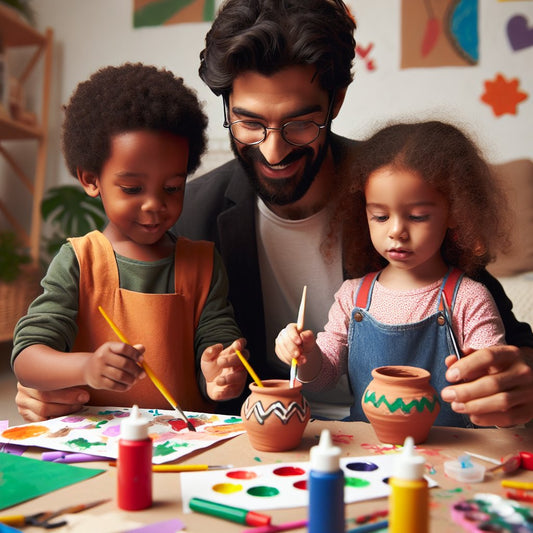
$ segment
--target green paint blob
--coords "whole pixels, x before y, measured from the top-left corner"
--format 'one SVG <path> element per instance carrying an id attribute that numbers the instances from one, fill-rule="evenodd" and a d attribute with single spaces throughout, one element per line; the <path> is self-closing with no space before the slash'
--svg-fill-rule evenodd
<path id="1" fill-rule="evenodd" d="M 79 438 L 72 440 L 65 442 L 69 447 L 77 449 L 84 451 L 96 446 L 106 446 L 106 444 L 102 442 L 91 442 L 84 438 Z"/>
<path id="2" fill-rule="evenodd" d="M 233 424 L 240 423 L 242 422 L 242 418 L 238 417 L 230 417 L 225 419 L 224 418 L 224 423 L 229 424 Z"/>
<path id="3" fill-rule="evenodd" d="M 252 496 L 263 497 L 272 497 L 278 495 L 280 491 L 274 487 L 264 486 L 258 486 L 249 488 L 246 492 Z"/>
<path id="4" fill-rule="evenodd" d="M 360 478 L 350 477 L 346 477 L 345 480 L 345 486 L 356 488 L 361 488 L 366 487 L 370 485 L 370 482 L 366 480 Z"/>
<path id="5" fill-rule="evenodd" d="M 184 443 L 166 441 L 155 446 L 154 445 L 153 456 L 165 456 L 175 452 L 180 448 L 184 448 L 189 447 L 189 443 L 184 442 Z"/>

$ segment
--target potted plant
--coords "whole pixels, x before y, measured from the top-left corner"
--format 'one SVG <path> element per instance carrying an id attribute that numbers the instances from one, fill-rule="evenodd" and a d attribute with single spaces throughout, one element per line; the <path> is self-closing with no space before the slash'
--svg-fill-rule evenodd
<path id="1" fill-rule="evenodd" d="M 106 217 L 100 198 L 93 198 L 86 195 L 82 188 L 77 185 L 64 185 L 51 188 L 46 192 L 41 205 L 41 212 L 43 221 L 50 224 L 51 234 L 43 238 L 43 253 L 45 260 L 51 259 L 58 251 L 62 244 L 64 244 L 67 237 L 74 237 L 81 236 L 95 229 L 102 230 L 106 222 Z"/>

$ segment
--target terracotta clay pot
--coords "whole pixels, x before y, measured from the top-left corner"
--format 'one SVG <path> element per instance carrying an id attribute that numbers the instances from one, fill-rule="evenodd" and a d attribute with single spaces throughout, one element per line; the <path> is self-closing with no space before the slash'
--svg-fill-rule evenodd
<path id="1" fill-rule="evenodd" d="M 440 405 L 437 393 L 430 383 L 430 373 L 424 369 L 410 366 L 384 366 L 372 370 L 373 379 L 366 388 L 361 401 L 363 411 L 372 425 L 379 440 L 384 443 L 395 444 L 403 444 L 407 436 L 413 437 L 415 443 L 424 442 L 440 410 Z"/>
<path id="2" fill-rule="evenodd" d="M 310 416 L 310 409 L 307 401 L 301 393 L 301 383 L 296 382 L 293 388 L 290 388 L 288 380 L 274 380 L 262 380 L 263 387 L 259 387 L 255 382 L 249 385 L 251 393 L 244 403 L 241 410 L 241 416 L 252 447 L 257 450 L 276 452 L 289 450 L 298 447 Z"/>

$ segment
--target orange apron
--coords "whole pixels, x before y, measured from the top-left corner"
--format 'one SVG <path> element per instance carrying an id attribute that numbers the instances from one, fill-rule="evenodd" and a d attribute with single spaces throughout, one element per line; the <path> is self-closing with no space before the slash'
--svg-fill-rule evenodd
<path id="1" fill-rule="evenodd" d="M 69 239 L 75 251 L 80 268 L 78 326 L 79 330 L 72 351 L 93 351 L 107 341 L 117 341 L 117 337 L 98 310 L 99 304 L 114 322 L 131 344 L 143 344 L 146 349 L 143 358 L 183 409 L 204 412 L 212 412 L 215 405 L 204 399 L 199 389 L 195 365 L 194 338 L 199 319 L 209 291 L 212 275 L 213 261 L 213 244 L 205 241 L 193 241 L 183 238 L 177 239 L 175 253 L 175 294 L 150 294 L 135 292 L 120 288 L 118 268 L 111 243 L 101 232 L 93 231 L 83 237 Z M 136 404 L 144 408 L 171 409 L 170 405 L 147 376 L 125 392 L 89 389 L 91 397 L 89 405 L 129 406 Z"/>

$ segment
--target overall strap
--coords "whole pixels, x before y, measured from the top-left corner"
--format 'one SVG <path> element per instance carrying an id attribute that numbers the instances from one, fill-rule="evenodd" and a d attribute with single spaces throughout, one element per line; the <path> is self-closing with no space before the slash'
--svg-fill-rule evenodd
<path id="1" fill-rule="evenodd" d="M 355 298 L 355 307 L 364 309 L 368 309 L 370 302 L 370 298 L 374 284 L 378 276 L 381 271 L 377 271 L 365 275 L 362 280 Z"/>
<path id="2" fill-rule="evenodd" d="M 454 305 L 457 291 L 458 288 L 464 275 L 464 272 L 457 268 L 451 267 L 445 277 L 441 288 L 441 292 L 439 296 L 438 309 L 439 311 L 443 311 L 444 307 L 441 294 L 444 293 L 446 300 L 452 310 Z"/>

